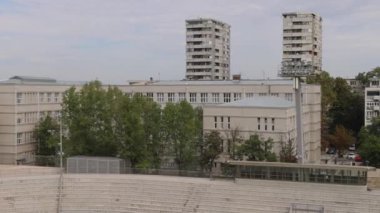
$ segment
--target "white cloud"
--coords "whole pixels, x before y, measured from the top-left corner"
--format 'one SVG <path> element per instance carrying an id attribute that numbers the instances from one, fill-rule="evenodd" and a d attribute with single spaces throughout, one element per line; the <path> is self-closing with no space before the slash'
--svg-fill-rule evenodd
<path id="1" fill-rule="evenodd" d="M 265 1 L 239 0 L 196 0 L 190 1 L 162 0 L 64 0 L 16 0 L 0 9 L 0 45 L 2 49 L 0 56 L 1 79 L 17 74 L 48 76 L 68 80 L 87 80 L 97 78 L 108 82 L 132 79 L 146 79 L 152 76 L 157 78 L 159 72 L 162 79 L 182 79 L 185 72 L 185 19 L 200 17 L 212 17 L 231 24 L 231 53 L 232 73 L 239 73 L 251 77 L 262 78 L 265 71 L 267 77 L 275 77 L 281 58 L 281 36 L 282 26 L 281 13 L 291 11 L 307 11 L 320 13 L 324 19 L 323 31 L 324 41 L 323 51 L 325 69 L 336 75 L 354 75 L 359 72 L 371 69 L 379 60 L 379 56 L 380 12 L 380 4 L 376 1 L 354 1 L 350 0 L 334 1 L 307 1 L 295 0 L 283 1 L 279 0 Z"/>

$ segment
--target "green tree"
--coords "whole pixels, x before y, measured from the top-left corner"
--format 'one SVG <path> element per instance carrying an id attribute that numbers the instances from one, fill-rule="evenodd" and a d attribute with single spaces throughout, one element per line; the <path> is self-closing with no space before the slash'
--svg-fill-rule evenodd
<path id="1" fill-rule="evenodd" d="M 276 161 L 276 157 L 274 153 L 272 151 L 273 144 L 273 140 L 270 138 L 266 140 L 261 140 L 258 135 L 254 134 L 256 135 L 251 135 L 249 139 L 244 142 L 243 144 L 238 147 L 238 155 L 241 159 L 245 155 L 249 161 Z"/>
<path id="2" fill-rule="evenodd" d="M 216 158 L 222 153 L 223 149 L 223 140 L 220 135 L 221 134 L 217 131 L 210 131 L 212 132 L 206 134 L 205 137 L 204 142 L 201 148 L 201 152 L 200 161 L 201 168 L 205 168 L 209 171 L 211 171 L 212 166 Z"/>
<path id="3" fill-rule="evenodd" d="M 359 135 L 359 139 L 360 143 L 359 148 L 359 153 L 365 161 L 368 161 L 369 165 L 377 167 L 380 167 L 380 120 L 379 118 L 372 120 L 372 124 L 362 128 Z"/>
<path id="4" fill-rule="evenodd" d="M 37 155 L 49 156 L 56 155 L 58 150 L 59 139 L 60 129 L 58 122 L 51 117 L 47 116 L 39 121 L 36 126 L 34 132 L 35 139 L 37 140 Z"/>
<path id="5" fill-rule="evenodd" d="M 330 132 L 333 132 L 336 126 L 341 125 L 350 130 L 353 131 L 354 136 L 357 136 L 360 130 L 364 123 L 364 119 L 362 115 L 364 114 L 364 98 L 362 95 L 352 92 L 349 86 L 345 80 L 339 77 L 335 79 L 334 91 L 337 97 L 329 110 L 328 115 L 331 121 L 329 129 L 330 129 Z"/>
<path id="6" fill-rule="evenodd" d="M 226 132 L 227 136 L 227 150 L 231 158 L 234 159 L 237 157 L 237 148 L 243 141 L 240 134 L 240 130 L 237 126 L 235 129 L 230 130 Z"/>
<path id="7" fill-rule="evenodd" d="M 341 155 L 343 151 L 348 149 L 350 145 L 354 144 L 355 143 L 355 139 L 352 135 L 352 132 L 341 125 L 337 125 L 334 133 L 330 135 L 330 143 L 337 149 L 338 153 L 338 155 Z"/>
<path id="8" fill-rule="evenodd" d="M 281 142 L 281 148 L 279 156 L 280 158 L 280 162 L 296 163 L 297 161 L 296 152 L 293 140 L 290 139 L 286 142 Z"/>
<path id="9" fill-rule="evenodd" d="M 172 154 L 175 156 L 175 160 L 180 170 L 189 168 L 194 165 L 194 157 L 196 153 L 197 149 L 197 142 L 198 142 L 201 129 L 200 130 L 201 125 L 199 120 L 199 116 L 190 104 L 185 101 L 178 103 L 168 103 L 163 110 L 162 116 L 163 128 L 163 134 L 164 146 L 167 150 L 167 154 Z"/>
<path id="10" fill-rule="evenodd" d="M 322 71 L 319 75 L 313 76 L 307 78 L 307 83 L 310 84 L 317 84 L 321 85 L 321 146 L 322 150 L 323 149 L 329 145 L 328 136 L 329 138 L 330 131 L 329 131 L 331 124 L 331 119 L 328 115 L 330 108 L 336 99 L 337 98 L 336 94 L 334 90 L 335 81 L 333 77 L 330 76 L 328 72 L 324 71 Z"/>
<path id="11" fill-rule="evenodd" d="M 65 150 L 68 155 L 79 155 L 102 156 L 117 156 L 117 146 L 114 133 L 114 123 L 112 118 L 116 116 L 110 116 L 110 113 L 116 113 L 112 109 L 112 104 L 116 101 L 116 97 L 108 97 L 110 94 L 115 95 L 116 88 L 111 89 L 115 92 L 108 92 L 103 87 L 99 81 L 94 81 L 84 85 L 78 92 L 74 87 L 65 92 L 63 100 L 63 117 L 64 123 L 68 130 L 68 140 L 65 144 Z"/>

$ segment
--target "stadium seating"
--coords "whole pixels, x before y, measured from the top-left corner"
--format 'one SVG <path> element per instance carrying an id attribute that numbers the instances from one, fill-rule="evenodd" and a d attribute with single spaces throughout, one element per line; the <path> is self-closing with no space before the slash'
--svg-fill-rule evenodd
<path id="1" fill-rule="evenodd" d="M 119 213 L 123 212 L 150 213 L 168 212 L 229 213 L 268 212 L 289 212 L 292 204 L 298 204 L 323 207 L 325 212 L 371 212 L 376 213 L 380 212 L 380 190 L 367 191 L 366 186 L 338 185 L 258 180 L 243 179 L 229 180 L 167 176 L 151 175 L 86 174 L 63 174 L 63 190 L 61 196 L 61 213 Z M 58 208 L 60 177 L 58 169 L 30 167 L 25 168 L 19 167 L 15 170 L 11 168 L 7 170 L 0 166 L 0 212 L 43 213 L 57 212 Z"/>

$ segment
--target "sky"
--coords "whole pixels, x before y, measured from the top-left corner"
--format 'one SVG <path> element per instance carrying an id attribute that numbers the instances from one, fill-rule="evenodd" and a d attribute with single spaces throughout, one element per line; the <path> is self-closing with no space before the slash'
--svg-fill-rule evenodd
<path id="1" fill-rule="evenodd" d="M 241 74 L 243 78 L 276 78 L 281 59 L 282 43 L 282 12 L 311 12 L 319 14 L 323 19 L 323 61 L 323 69 L 335 77 L 354 77 L 357 73 L 371 70 L 380 64 L 380 0 L 321 0 L 317 1 L 307 0 L 0 0 L 0 79 L 7 79 L 15 75 L 50 77 L 60 80 L 79 81 L 99 80 L 106 83 L 121 83 L 131 80 L 146 80 L 151 77 L 161 80 L 182 80 L 185 76 L 185 20 L 202 17 L 220 20 L 231 25 L 231 74 Z"/>

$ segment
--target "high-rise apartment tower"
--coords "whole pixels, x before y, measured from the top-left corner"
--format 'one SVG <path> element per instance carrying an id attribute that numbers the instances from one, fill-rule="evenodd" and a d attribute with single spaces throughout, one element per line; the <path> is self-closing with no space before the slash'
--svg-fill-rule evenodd
<path id="1" fill-rule="evenodd" d="M 313 66 L 313 72 L 319 73 L 322 69 L 322 19 L 319 15 L 312 13 L 298 13 L 294 12 L 290 13 L 283 13 L 283 48 L 282 61 L 303 61 Z"/>
<path id="2" fill-rule="evenodd" d="M 197 19 L 186 20 L 186 80 L 226 80 L 230 79 L 230 27 L 228 24 L 212 19 L 199 18 Z"/>

